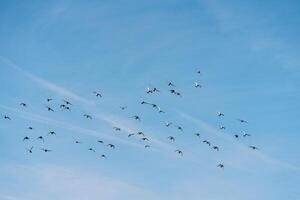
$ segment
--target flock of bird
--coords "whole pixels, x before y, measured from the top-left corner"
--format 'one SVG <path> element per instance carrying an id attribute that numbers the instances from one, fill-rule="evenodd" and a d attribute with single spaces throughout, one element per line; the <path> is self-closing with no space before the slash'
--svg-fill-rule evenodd
<path id="1" fill-rule="evenodd" d="M 135 136 L 140 137 L 140 140 L 145 142 L 144 145 L 145 148 L 150 148 L 150 140 L 143 131 L 136 131 L 138 132 L 128 134 L 128 138 Z M 181 93 L 177 89 L 173 82 L 169 81 L 167 84 L 168 90 L 169 93 L 177 97 L 183 97 Z M 149 106 L 159 113 L 165 113 L 159 105 L 144 101 L 140 101 L 141 105 Z M 60 105 L 59 103 L 59 108 L 70 111 L 73 105 L 70 101 L 64 99 Z M 212 144 L 212 142 L 205 139 L 201 142 L 207 145 L 216 151 L 220 151 L 221 148 L 219 146 Z M 26 136 L 23 138 L 23 142 L 29 141 L 35 139 L 45 143 L 45 136 L 40 135 L 39 137 L 33 138 Z M 173 126 L 179 131 L 183 132 L 184 130 L 182 126 L 173 124 L 172 122 L 167 122 L 163 125 L 167 128 Z M 146 93 L 149 94 L 159 93 L 162 91 L 156 87 L 146 87 Z M 48 105 L 55 99 L 51 98 L 46 98 L 47 105 L 45 105 L 46 110 L 50 112 L 55 112 L 52 105 Z M 248 137 L 252 136 L 244 131 L 241 131 L 241 135 L 238 134 L 232 135 L 237 139 L 241 137 Z M 102 93 L 98 91 L 94 91 L 93 95 L 98 98 L 102 98 L 103 97 Z M 136 115 L 129 117 L 137 121 L 141 122 L 141 116 Z M 175 142 L 176 137 L 171 135 L 165 138 L 171 142 Z M 91 120 L 94 118 L 89 114 L 84 113 L 82 116 L 87 119 Z M 215 117 L 222 118 L 226 115 L 222 112 L 217 112 Z M 175 149 L 174 152 L 182 156 L 184 154 L 182 149 Z M 115 149 L 117 147 L 113 144 L 109 143 L 106 144 L 107 148 Z M 243 119 L 237 119 L 237 121 L 243 124 L 248 124 L 248 121 Z M 52 136 L 56 136 L 56 131 L 50 130 L 47 135 Z M 194 82 L 194 88 L 202 88 L 202 85 L 197 82 Z M 40 148 L 40 150 L 46 153 L 51 152 L 51 149 L 44 148 Z M 12 120 L 11 116 L 7 115 L 3 115 L 4 120 Z M 119 127 L 115 126 L 111 128 L 115 131 L 119 131 L 123 130 Z M 33 153 L 34 146 L 30 146 L 32 147 L 26 149 L 29 153 Z M 225 164 L 219 162 L 216 166 L 223 169 Z M 27 109 L 27 104 L 21 101 L 20 106 Z M 220 131 L 226 129 L 225 125 L 221 124 L 219 126 Z M 75 144 L 81 144 L 82 142 L 78 140 L 73 137 Z M 96 150 L 91 147 L 86 150 L 96 153 Z M 120 106 L 119 108 L 123 111 L 127 109 L 127 106 Z M 257 146 L 250 146 L 248 147 L 254 150 L 258 150 Z M 107 159 L 107 155 L 103 154 L 98 155 L 102 158 Z M 201 137 L 200 133 L 195 133 L 194 136 L 199 138 Z M 102 140 L 97 140 L 97 143 L 104 144 L 106 143 Z M 29 126 L 27 130 L 34 130 L 33 126 Z M 200 75 L 202 73 L 199 71 L 195 72 Z"/>

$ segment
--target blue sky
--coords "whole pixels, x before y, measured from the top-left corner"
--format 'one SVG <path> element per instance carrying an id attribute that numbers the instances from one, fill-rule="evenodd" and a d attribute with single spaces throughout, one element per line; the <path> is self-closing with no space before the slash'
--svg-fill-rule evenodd
<path id="1" fill-rule="evenodd" d="M 299 38 L 300 6 L 298 1 L 173 1 L 131 1 L 0 1 L 0 89 L 2 94 L 0 100 L 0 200 L 58 200 L 107 199 L 111 200 L 128 199 L 164 199 L 251 200 L 256 199 L 275 200 L 300 198 L 299 185 L 300 180 L 299 137 L 300 79 Z M 128 139 L 127 134 L 142 130 L 150 139 L 151 149 L 144 149 L 143 144 L 137 137 Z M 184 97 L 176 98 L 168 93 L 167 81 L 173 81 Z M 159 114 L 149 107 L 140 105 L 141 100 L 157 103 L 167 113 Z M 69 112 L 58 109 L 63 99 L 69 99 L 74 104 Z M 181 125 L 185 130 L 181 134 L 175 127 L 165 128 L 166 120 Z M 205 138 L 221 148 L 217 153 L 202 143 Z M 149 95 L 144 90 L 149 86 L 158 87 L 162 93 Z M 243 130 L 251 134 L 249 138 L 234 139 L 233 135 Z M 96 142 L 98 139 L 115 144 L 117 149 L 112 150 Z M 91 93 L 96 90 L 103 92 L 103 98 L 98 99 Z M 129 117 L 137 114 L 141 116 L 142 122 L 136 122 Z M 198 90 L 192 86 L 194 81 L 200 82 L 204 87 Z M 250 122 L 246 125 L 240 124 L 236 118 L 245 118 Z M 55 109 L 54 113 L 47 112 L 44 105 L 50 105 Z M 44 147 L 54 151 L 44 154 L 38 149 Z M 184 153 L 182 157 L 175 154 L 174 149 L 182 149 Z M 123 128 L 119 134 L 112 130 L 113 125 Z M 51 129 L 57 133 L 56 137 L 45 136 Z M 216 116 L 217 111 L 225 112 L 225 117 L 221 119 Z M 41 134 L 46 138 L 44 143 L 35 139 Z M 259 146 L 259 151 L 252 151 L 247 145 Z M 172 134 L 177 140 L 173 143 L 166 138 Z M 89 120 L 82 118 L 86 112 L 94 118 Z M 224 171 L 215 166 L 219 163 L 225 163 Z M 32 141 L 22 142 L 23 136 L 30 136 Z M 25 151 L 30 146 L 34 146 L 32 155 Z M 28 108 L 19 107 L 20 102 L 27 102 Z M 225 131 L 218 130 L 221 123 L 227 127 Z M 88 152 L 89 147 L 96 148 L 96 153 Z M 100 154 L 107 154 L 108 160 L 101 159 Z M 3 115 L 9 115 L 13 120 L 4 120 Z M 128 106 L 124 112 L 118 108 L 122 105 Z M 45 99 L 51 97 L 55 100 L 48 104 Z M 200 139 L 193 136 L 197 131 L 201 134 Z M 73 138 L 80 140 L 82 144 L 76 145 Z M 35 130 L 29 131 L 27 126 L 32 126 Z M 199 69 L 203 72 L 200 76 L 196 73 Z"/>

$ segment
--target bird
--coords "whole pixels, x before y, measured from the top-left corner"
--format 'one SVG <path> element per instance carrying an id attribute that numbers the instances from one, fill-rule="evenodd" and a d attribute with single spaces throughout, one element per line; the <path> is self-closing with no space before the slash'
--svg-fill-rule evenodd
<path id="1" fill-rule="evenodd" d="M 109 146 L 109 147 L 114 149 L 115 147 L 115 145 L 111 144 L 106 145 Z"/>
<path id="2" fill-rule="evenodd" d="M 127 135 L 129 136 L 127 137 L 130 137 L 136 134 L 132 133 L 131 133 Z"/>
<path id="3" fill-rule="evenodd" d="M 11 120 L 11 118 L 9 116 L 5 115 L 4 114 L 4 119 Z"/>
<path id="4" fill-rule="evenodd" d="M 171 136 L 168 137 L 169 140 L 174 142 L 175 141 L 175 137 Z"/>
<path id="5" fill-rule="evenodd" d="M 47 98 L 47 102 L 49 102 L 53 100 L 52 98 Z"/>
<path id="6" fill-rule="evenodd" d="M 224 113 L 220 112 L 217 112 L 217 115 L 220 117 L 224 116 Z"/>
<path id="7" fill-rule="evenodd" d="M 138 134 L 136 135 L 140 135 L 144 136 L 146 135 L 142 132 L 140 131 L 136 133 Z"/>
<path id="8" fill-rule="evenodd" d="M 176 92 L 176 95 L 182 97 L 181 93 L 180 92 Z"/>
<path id="9" fill-rule="evenodd" d="M 92 119 L 92 116 L 87 114 L 82 115 L 88 119 Z"/>
<path id="10" fill-rule="evenodd" d="M 56 135 L 56 133 L 57 132 L 51 131 L 47 133 L 51 135 Z"/>
<path id="11" fill-rule="evenodd" d="M 66 100 L 62 100 L 68 105 L 72 105 L 72 103 Z"/>
<path id="12" fill-rule="evenodd" d="M 223 164 L 219 164 L 216 166 L 222 169 L 224 168 L 224 165 Z"/>
<path id="13" fill-rule="evenodd" d="M 33 127 L 29 126 L 31 127 L 28 127 L 29 130 L 33 130 Z"/>
<path id="14" fill-rule="evenodd" d="M 202 84 L 201 86 L 198 82 L 194 82 L 194 87 L 197 88 L 202 88 Z"/>
<path id="15" fill-rule="evenodd" d="M 101 140 L 97 140 L 97 142 L 102 144 L 105 143 Z"/>
<path id="16" fill-rule="evenodd" d="M 103 158 L 107 159 L 106 155 L 102 154 L 101 157 L 102 158 Z"/>
<path id="17" fill-rule="evenodd" d="M 141 119 L 138 115 L 134 115 L 133 117 L 132 115 L 132 118 L 138 121 L 141 121 Z"/>
<path id="18" fill-rule="evenodd" d="M 47 153 L 47 152 L 51 152 L 52 150 L 47 149 L 43 148 L 41 148 L 41 150 Z"/>
<path id="19" fill-rule="evenodd" d="M 176 150 L 175 151 L 175 152 L 182 156 L 183 154 L 184 153 L 180 150 L 178 149 Z"/>
<path id="20" fill-rule="evenodd" d="M 63 104 L 62 105 L 61 103 L 60 108 L 65 108 L 67 106 Z"/>
<path id="21" fill-rule="evenodd" d="M 51 108 L 52 107 L 47 106 L 46 105 L 47 110 L 53 112 L 55 111 Z"/>
<path id="22" fill-rule="evenodd" d="M 201 71 L 199 70 L 198 69 L 197 74 L 201 74 Z"/>
<path id="23" fill-rule="evenodd" d="M 175 86 L 172 82 L 168 82 L 168 86 L 175 87 Z"/>
<path id="24" fill-rule="evenodd" d="M 160 90 L 155 87 L 151 90 L 153 90 L 153 92 L 160 92 Z"/>
<path id="25" fill-rule="evenodd" d="M 244 132 L 243 137 L 251 136 L 251 134 L 245 133 Z"/>
<path id="26" fill-rule="evenodd" d="M 165 125 L 167 127 L 171 126 L 172 124 L 172 122 L 166 122 Z"/>
<path id="27" fill-rule="evenodd" d="M 176 126 L 178 130 L 183 131 L 183 128 L 180 126 Z"/>
<path id="28" fill-rule="evenodd" d="M 198 137 L 200 137 L 200 133 L 195 133 L 194 135 Z"/>
<path id="29" fill-rule="evenodd" d="M 121 111 L 122 110 L 124 110 L 128 107 L 126 106 L 120 106 Z"/>
<path id="30" fill-rule="evenodd" d="M 235 134 L 234 137 L 238 139 L 239 137 L 239 135 Z"/>
<path id="31" fill-rule="evenodd" d="M 147 148 L 150 148 L 150 145 L 146 145 L 143 147 Z"/>
<path id="32" fill-rule="evenodd" d="M 213 146 L 213 149 L 217 150 L 218 151 L 219 151 L 219 147 L 217 146 Z"/>
<path id="33" fill-rule="evenodd" d="M 102 94 L 99 92 L 94 91 L 93 93 L 94 93 L 96 97 L 102 97 Z"/>
<path id="34" fill-rule="evenodd" d="M 145 137 L 144 137 L 140 139 L 144 141 L 149 141 L 149 139 Z"/>
<path id="35" fill-rule="evenodd" d="M 236 119 L 242 123 L 247 123 L 249 122 L 243 119 Z"/>
<path id="36" fill-rule="evenodd" d="M 160 109 L 159 108 L 159 113 L 165 113 L 165 111 L 164 111 Z"/>
<path id="37" fill-rule="evenodd" d="M 145 101 L 142 101 L 141 104 L 151 104 Z"/>
<path id="38" fill-rule="evenodd" d="M 114 130 L 117 131 L 121 131 L 121 128 L 117 127 L 113 127 Z"/>
<path id="39" fill-rule="evenodd" d="M 34 147 L 33 146 L 29 149 L 27 148 L 26 150 L 30 153 L 34 153 L 32 151 Z"/>
<path id="40" fill-rule="evenodd" d="M 20 103 L 20 106 L 27 107 L 27 104 L 25 103 Z"/>
<path id="41" fill-rule="evenodd" d="M 248 147 L 254 150 L 258 150 L 259 149 L 255 146 L 250 146 Z"/>
<path id="42" fill-rule="evenodd" d="M 44 143 L 44 139 L 43 136 L 40 136 L 36 139 L 38 140 L 42 140 Z"/>
<path id="43" fill-rule="evenodd" d="M 153 90 L 152 89 L 148 87 L 146 90 L 147 95 L 148 94 L 153 93 Z"/>
<path id="44" fill-rule="evenodd" d="M 23 141 L 28 140 L 29 140 L 31 139 L 27 136 L 26 135 L 23 139 Z"/>
<path id="45" fill-rule="evenodd" d="M 202 142 L 205 143 L 209 145 L 210 147 L 211 145 L 211 143 L 209 141 L 205 140 Z"/>
<path id="46" fill-rule="evenodd" d="M 221 125 L 218 127 L 222 130 L 226 129 L 226 127 L 222 125 Z"/>
<path id="47" fill-rule="evenodd" d="M 91 151 L 96 152 L 93 148 L 90 148 L 87 150 Z"/>

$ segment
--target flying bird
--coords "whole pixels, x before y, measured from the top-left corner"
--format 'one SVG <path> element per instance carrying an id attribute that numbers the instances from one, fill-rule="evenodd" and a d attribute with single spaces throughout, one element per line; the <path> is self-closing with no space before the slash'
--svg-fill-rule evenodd
<path id="1" fill-rule="evenodd" d="M 194 82 L 194 87 L 197 88 L 202 88 L 202 84 L 201 86 L 198 82 Z"/>
<path id="2" fill-rule="evenodd" d="M 258 150 L 259 149 L 255 146 L 250 146 L 248 147 L 254 150 Z"/>
<path id="3" fill-rule="evenodd" d="M 51 108 L 52 107 L 47 106 L 46 105 L 47 110 L 53 112 L 55 111 Z"/>
<path id="4" fill-rule="evenodd" d="M 222 125 L 221 126 L 220 124 L 219 129 L 223 130 L 227 128 L 226 127 Z"/>
<path id="5" fill-rule="evenodd" d="M 33 130 L 33 127 L 28 127 L 29 130 Z"/>
<path id="6" fill-rule="evenodd" d="M 91 151 L 96 152 L 93 148 L 90 148 L 87 150 Z"/>
<path id="7" fill-rule="evenodd" d="M 44 139 L 43 136 L 40 136 L 36 139 L 38 140 L 42 140 L 44 143 Z"/>
<path id="8" fill-rule="evenodd" d="M 120 106 L 121 111 L 122 110 L 124 110 L 128 107 L 126 106 Z"/>
<path id="9" fill-rule="evenodd" d="M 27 104 L 25 103 L 20 103 L 20 106 L 27 107 Z"/>
<path id="10" fill-rule="evenodd" d="M 224 165 L 223 164 L 219 164 L 216 166 L 222 169 L 224 169 Z"/>
<path id="11" fill-rule="evenodd" d="M 175 86 L 172 82 L 168 82 L 168 86 L 175 87 Z"/>
<path id="12" fill-rule="evenodd" d="M 220 117 L 224 116 L 224 113 L 220 112 L 217 112 L 217 115 Z"/>
<path id="13" fill-rule="evenodd" d="M 48 149 L 42 148 L 40 149 L 46 153 L 49 152 L 53 151 Z"/>
<path id="14" fill-rule="evenodd" d="M 171 136 L 168 137 L 169 140 L 174 142 L 175 141 L 175 137 Z"/>
<path id="15" fill-rule="evenodd" d="M 28 140 L 29 140 L 31 139 L 27 136 L 26 135 L 23 139 L 23 141 Z"/>
<path id="16" fill-rule="evenodd" d="M 88 119 L 92 119 L 92 116 L 87 114 L 82 115 Z"/>
<path id="17" fill-rule="evenodd" d="M 243 137 L 251 136 L 251 134 L 245 133 L 244 132 Z"/>
<path id="18" fill-rule="evenodd" d="M 5 115 L 4 114 L 4 119 L 11 120 L 11 118 L 9 116 Z"/>
<path id="19" fill-rule="evenodd" d="M 33 153 L 33 151 L 32 151 L 34 147 L 32 146 L 29 150 L 28 148 L 26 149 L 29 153 Z"/>
<path id="20" fill-rule="evenodd" d="M 101 140 L 97 140 L 97 142 L 102 144 L 105 143 Z"/>
<path id="21" fill-rule="evenodd" d="M 195 133 L 195 136 L 200 137 L 200 133 Z"/>
<path id="22" fill-rule="evenodd" d="M 219 147 L 217 146 L 213 146 L 213 149 L 219 151 Z"/>
<path id="23" fill-rule="evenodd" d="M 100 97 L 101 99 L 102 95 L 100 92 L 98 92 L 94 91 L 93 93 L 94 93 L 96 97 Z"/>
<path id="24" fill-rule="evenodd" d="M 47 133 L 51 135 L 56 135 L 56 133 L 57 132 L 51 131 Z"/>
<path id="25" fill-rule="evenodd" d="M 183 131 L 183 128 L 180 126 L 176 126 L 178 130 Z"/>
<path id="26" fill-rule="evenodd" d="M 239 135 L 235 134 L 234 137 L 238 139 L 239 137 Z"/>
<path id="27" fill-rule="evenodd" d="M 149 139 L 145 137 L 144 137 L 140 139 L 144 141 L 149 141 Z"/>
<path id="28" fill-rule="evenodd" d="M 211 145 L 211 143 L 209 141 L 205 140 L 202 142 L 205 143 L 209 145 L 210 147 Z"/>
<path id="29" fill-rule="evenodd" d="M 144 136 L 146 135 L 142 132 L 140 131 L 136 133 L 138 134 L 136 135 L 140 135 Z"/>
<path id="30" fill-rule="evenodd" d="M 102 158 L 107 159 L 106 155 L 102 154 L 101 157 Z"/>
<path id="31" fill-rule="evenodd" d="M 132 118 L 138 121 L 141 121 L 141 119 L 138 115 L 134 115 L 133 117 L 132 115 Z"/>
<path id="32" fill-rule="evenodd" d="M 47 102 L 49 102 L 53 100 L 52 98 L 47 98 Z"/>
<path id="33" fill-rule="evenodd" d="M 167 127 L 171 126 L 172 124 L 172 122 L 166 122 L 165 125 Z"/>
<path id="34" fill-rule="evenodd" d="M 117 131 L 121 131 L 121 128 L 117 127 L 113 127 L 114 130 Z"/>
<path id="35" fill-rule="evenodd" d="M 146 145 L 143 147 L 147 148 L 150 148 L 150 145 Z"/>
<path id="36" fill-rule="evenodd" d="M 184 153 L 180 150 L 178 149 L 176 150 L 175 151 L 175 152 L 182 156 L 183 154 Z"/>
<path id="37" fill-rule="evenodd" d="M 106 145 L 109 146 L 109 147 L 114 149 L 115 147 L 115 145 L 111 144 Z"/>
<path id="38" fill-rule="evenodd" d="M 136 134 L 132 133 L 131 133 L 127 135 L 129 136 L 127 137 L 130 137 Z"/>
<path id="39" fill-rule="evenodd" d="M 68 105 L 72 105 L 72 103 L 66 100 L 62 100 Z"/>
<path id="40" fill-rule="evenodd" d="M 247 123 L 249 122 L 243 119 L 236 119 L 242 123 Z"/>

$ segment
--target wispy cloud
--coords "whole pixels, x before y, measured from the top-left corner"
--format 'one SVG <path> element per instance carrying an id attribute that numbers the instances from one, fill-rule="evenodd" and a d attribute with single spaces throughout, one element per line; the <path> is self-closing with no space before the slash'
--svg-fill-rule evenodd
<path id="1" fill-rule="evenodd" d="M 75 93 L 65 88 L 53 83 L 39 77 L 31 73 L 26 71 L 12 61 L 2 56 L 0 56 L 0 60 L 1 60 L 9 66 L 21 73 L 31 80 L 37 83 L 41 86 L 61 96 L 73 99 L 74 100 L 87 104 L 91 105 L 93 102 L 87 99 L 82 97 Z"/>
<path id="2" fill-rule="evenodd" d="M 198 118 L 196 118 L 190 115 L 183 112 L 178 112 L 179 115 L 189 121 L 200 127 L 207 132 L 216 136 L 228 142 L 238 148 L 240 153 L 245 154 L 248 156 L 251 156 L 251 158 L 255 158 L 265 162 L 265 163 L 273 165 L 277 165 L 278 167 L 282 167 L 287 169 L 296 171 L 300 172 L 300 167 L 271 157 L 260 151 L 255 151 L 255 152 L 251 150 L 245 145 L 237 141 L 232 139 L 232 137 L 221 132 L 217 129 L 204 121 Z"/>

